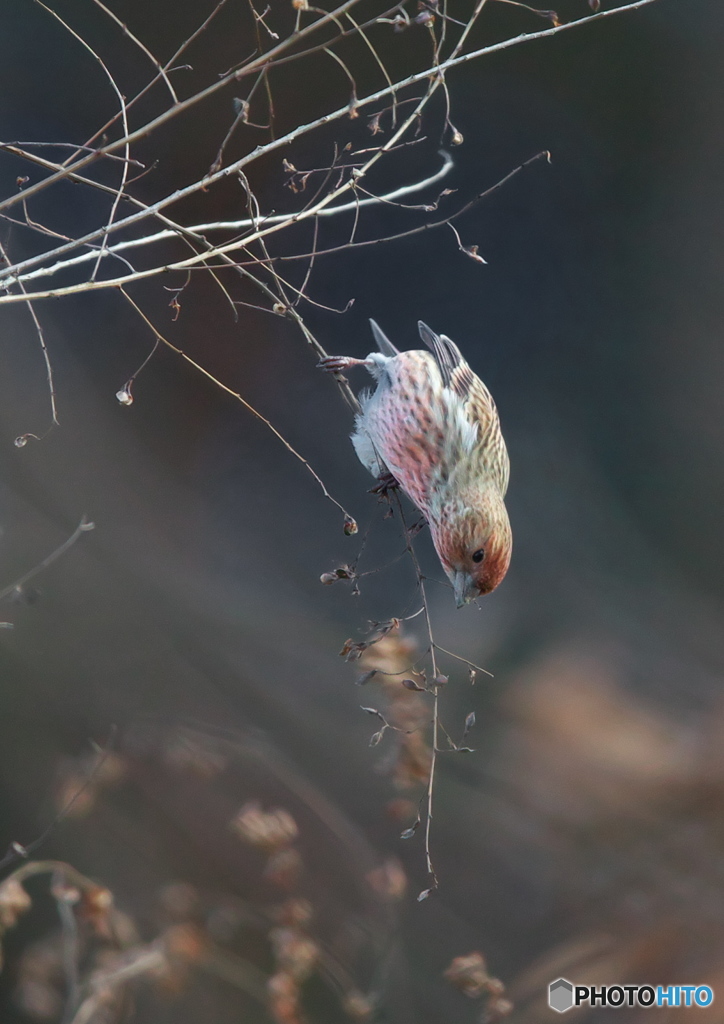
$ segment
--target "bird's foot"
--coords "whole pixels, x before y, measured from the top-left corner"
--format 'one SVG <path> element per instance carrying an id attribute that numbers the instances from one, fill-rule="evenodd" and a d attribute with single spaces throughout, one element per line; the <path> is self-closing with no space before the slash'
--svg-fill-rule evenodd
<path id="1" fill-rule="evenodd" d="M 399 483 L 391 473 L 388 472 L 381 475 L 376 485 L 370 489 L 368 493 L 375 494 L 382 498 L 387 498 L 390 492 L 399 488 Z"/>
<path id="2" fill-rule="evenodd" d="M 334 373 L 343 372 L 355 367 L 367 367 L 369 364 L 368 360 L 359 359 L 351 357 L 339 356 L 329 356 L 322 359 L 318 362 L 317 366 L 327 372 Z"/>

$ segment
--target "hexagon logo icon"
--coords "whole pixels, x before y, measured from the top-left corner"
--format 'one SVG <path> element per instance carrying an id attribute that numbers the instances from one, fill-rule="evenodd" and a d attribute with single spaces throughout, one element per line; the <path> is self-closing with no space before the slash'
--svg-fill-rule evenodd
<path id="1" fill-rule="evenodd" d="M 548 1001 L 550 1008 L 560 1013 L 567 1011 L 573 1006 L 573 985 L 567 980 L 562 977 L 549 984 Z"/>

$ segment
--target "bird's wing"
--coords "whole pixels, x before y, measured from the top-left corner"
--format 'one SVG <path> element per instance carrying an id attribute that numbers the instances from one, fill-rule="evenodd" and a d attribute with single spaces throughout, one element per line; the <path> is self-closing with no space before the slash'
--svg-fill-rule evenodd
<path id="1" fill-rule="evenodd" d="M 469 420 L 478 424 L 480 450 L 484 453 L 484 460 L 488 468 L 493 474 L 497 481 L 501 496 L 505 496 L 509 484 L 510 466 L 508 452 L 502 435 L 497 407 L 488 389 L 481 379 L 470 371 L 472 380 L 463 403 Z"/>
<path id="2" fill-rule="evenodd" d="M 374 338 L 380 352 L 390 357 L 394 357 L 400 354 L 398 349 L 387 337 L 376 322 L 372 319 L 369 320 Z"/>
<path id="3" fill-rule="evenodd" d="M 506 493 L 509 476 L 509 459 L 500 428 L 498 413 L 493 399 L 486 385 L 472 370 L 455 343 L 445 335 L 438 335 L 420 320 L 418 325 L 421 338 L 431 351 L 440 371 L 444 387 L 448 388 L 460 402 L 460 406 L 468 422 L 477 428 L 476 446 L 485 453 L 485 460 L 497 480 L 502 495 Z"/>
<path id="4" fill-rule="evenodd" d="M 457 346 L 451 339 L 444 335 L 439 336 L 434 332 L 423 322 L 419 320 L 418 325 L 420 336 L 423 341 L 432 352 L 441 374 L 444 386 L 448 387 L 452 390 L 464 401 L 470 396 L 478 380 Z"/>

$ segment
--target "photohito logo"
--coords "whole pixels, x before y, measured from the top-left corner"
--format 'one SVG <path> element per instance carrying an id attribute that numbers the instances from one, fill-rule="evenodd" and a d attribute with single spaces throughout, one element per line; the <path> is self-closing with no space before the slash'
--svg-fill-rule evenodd
<path id="1" fill-rule="evenodd" d="M 584 986 L 574 985 L 565 978 L 560 978 L 549 984 L 548 1002 L 551 1009 L 561 1013 L 582 1005 L 609 1007 L 708 1007 L 714 1000 L 714 991 L 709 985 L 672 985 L 664 986 L 638 985 Z"/>

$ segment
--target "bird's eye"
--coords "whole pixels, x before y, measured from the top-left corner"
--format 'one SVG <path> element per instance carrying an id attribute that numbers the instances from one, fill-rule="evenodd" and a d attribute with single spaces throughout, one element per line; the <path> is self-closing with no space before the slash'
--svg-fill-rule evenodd
<path id="1" fill-rule="evenodd" d="M 472 558 L 473 562 L 477 563 L 481 563 L 485 557 L 485 553 L 484 549 L 479 549 L 473 553 Z"/>

